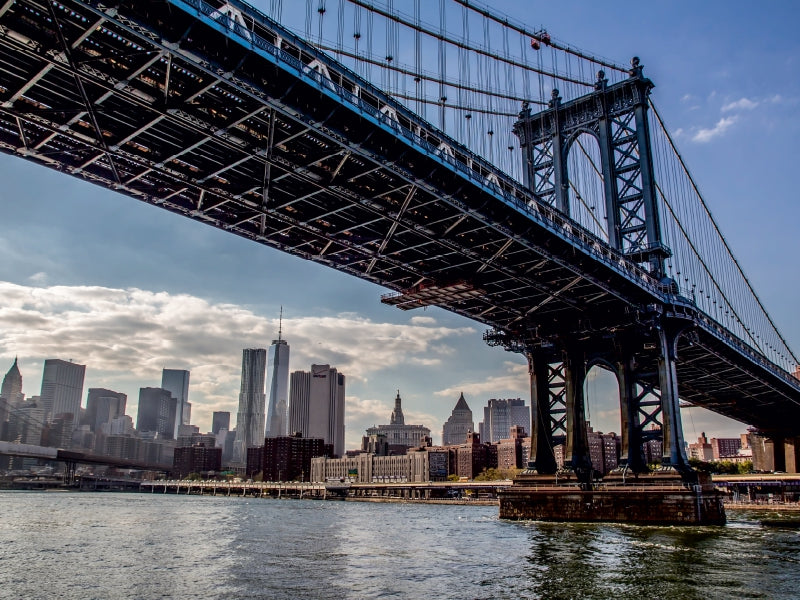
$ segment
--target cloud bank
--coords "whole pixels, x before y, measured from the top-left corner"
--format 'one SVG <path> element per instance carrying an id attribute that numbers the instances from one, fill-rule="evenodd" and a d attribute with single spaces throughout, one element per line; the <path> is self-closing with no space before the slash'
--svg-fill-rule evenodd
<path id="1" fill-rule="evenodd" d="M 277 335 L 277 319 L 267 318 L 239 305 L 212 303 L 192 295 L 94 286 L 61 286 L 39 287 L 0 282 L 0 354 L 9 365 L 18 354 L 25 378 L 24 389 L 27 395 L 37 395 L 41 364 L 44 358 L 65 358 L 88 366 L 85 387 L 105 387 L 128 393 L 128 413 L 133 415 L 140 387 L 160 385 L 161 368 L 183 368 L 191 370 L 190 400 L 193 405 L 192 421 L 204 431 L 210 424 L 212 410 L 237 410 L 242 348 L 267 347 Z M 332 316 L 290 316 L 283 319 L 283 332 L 291 347 L 291 370 L 307 370 L 312 363 L 333 365 L 348 377 L 348 384 L 366 381 L 388 367 L 438 368 L 443 358 L 451 354 L 453 339 L 476 332 L 470 327 L 441 327 L 433 317 L 413 318 L 406 324 L 376 322 L 351 312 Z M 361 438 L 355 421 L 387 420 L 392 407 L 386 401 L 369 401 L 347 396 L 348 440 Z"/>

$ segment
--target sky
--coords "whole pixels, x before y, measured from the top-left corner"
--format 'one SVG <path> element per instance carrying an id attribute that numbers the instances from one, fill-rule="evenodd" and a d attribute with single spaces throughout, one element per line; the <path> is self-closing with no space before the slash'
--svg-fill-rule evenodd
<path id="1" fill-rule="evenodd" d="M 268 248 L 17 158 L 0 154 L 0 375 L 18 358 L 26 395 L 38 395 L 45 358 L 69 359 L 87 365 L 85 387 L 106 387 L 128 394 L 128 413 L 135 418 L 139 387 L 159 386 L 162 367 L 191 370 L 192 423 L 209 431 L 212 411 L 228 409 L 236 420 L 242 348 L 268 346 L 277 335 L 279 310 L 283 307 L 283 336 L 291 346 L 290 370 L 308 370 L 311 364 L 330 364 L 346 375 L 346 448 L 357 447 L 366 427 L 387 422 L 399 389 L 407 422 L 429 427 L 438 443 L 442 426 L 463 391 L 477 426 L 488 398 L 529 397 L 527 368 L 523 357 L 484 345 L 481 325 L 436 308 L 406 312 L 380 304 L 381 287 Z M 739 1 L 672 2 L 547 2 L 493 1 L 493 8 L 577 46 L 623 63 L 638 55 L 654 84 L 653 98 L 731 247 L 792 350 L 800 350 L 800 322 L 796 319 L 798 291 L 797 260 L 800 205 L 794 180 L 800 142 L 800 41 L 794 29 L 800 20 L 800 4 L 790 1 L 768 3 L 769 10 Z M 589 418 L 597 430 L 620 431 L 615 379 L 593 369 L 587 382 Z M 703 431 L 714 437 L 738 436 L 747 426 L 695 407 L 682 410 L 685 437 L 692 442 Z"/>

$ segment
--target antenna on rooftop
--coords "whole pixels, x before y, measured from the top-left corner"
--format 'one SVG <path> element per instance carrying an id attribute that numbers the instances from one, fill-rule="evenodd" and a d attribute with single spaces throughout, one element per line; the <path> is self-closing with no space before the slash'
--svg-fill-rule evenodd
<path id="1" fill-rule="evenodd" d="M 280 307 L 279 326 L 279 333 L 278 338 L 279 342 L 281 340 L 282 328 L 282 306 Z"/>

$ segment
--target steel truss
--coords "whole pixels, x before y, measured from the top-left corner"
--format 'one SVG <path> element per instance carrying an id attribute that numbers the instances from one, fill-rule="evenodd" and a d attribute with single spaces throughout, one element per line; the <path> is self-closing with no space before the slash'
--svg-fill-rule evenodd
<path id="1" fill-rule="evenodd" d="M 546 184 L 529 191 L 343 66 L 243 3 L 169 0 L 164 2 L 18 0 L 0 5 L 0 151 L 16 155 L 257 242 L 371 281 L 395 291 L 384 300 L 402 307 L 436 305 L 490 326 L 532 348 L 554 339 L 604 339 L 657 309 L 663 317 L 690 322 L 695 338 L 678 335 L 676 367 L 682 398 L 768 430 L 800 423 L 800 384 L 661 282 L 657 267 L 664 253 L 648 208 L 648 153 L 635 112 L 607 112 L 609 166 L 620 232 L 609 244 L 579 226 L 562 211 Z M 602 85 L 587 98 L 551 107 L 549 114 L 559 118 L 580 107 L 613 106 L 613 98 L 638 98 L 649 93 L 649 84 L 636 69 L 620 88 Z M 547 408 L 561 424 L 561 400 Z M 572 374 L 578 368 L 580 347 L 571 354 Z M 544 156 L 562 156 L 543 141 Z M 654 356 L 650 361 L 649 372 L 659 372 Z M 560 135 L 567 144 L 568 118 Z M 573 455 L 580 455 L 579 440 L 573 442 Z M 521 119 L 533 128 L 539 120 Z"/>

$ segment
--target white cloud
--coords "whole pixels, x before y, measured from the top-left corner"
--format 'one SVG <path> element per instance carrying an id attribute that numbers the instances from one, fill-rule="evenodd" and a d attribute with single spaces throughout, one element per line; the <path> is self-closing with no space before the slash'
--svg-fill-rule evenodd
<path id="1" fill-rule="evenodd" d="M 521 364 L 506 362 L 504 375 L 490 377 L 482 381 L 466 381 L 451 387 L 434 392 L 436 396 L 457 398 L 462 391 L 465 395 L 480 396 L 490 395 L 494 397 L 502 397 L 502 394 L 514 394 L 524 398 L 528 398 L 530 391 L 528 368 L 526 364 Z"/>
<path id="2" fill-rule="evenodd" d="M 414 325 L 432 325 L 436 324 L 436 319 L 432 317 L 426 316 L 415 316 L 410 319 L 410 323 Z"/>
<path id="3" fill-rule="evenodd" d="M 721 111 L 726 112 L 744 110 L 751 110 L 759 106 L 760 102 L 756 100 L 752 100 L 744 97 L 736 101 L 731 102 L 722 106 Z"/>
<path id="4" fill-rule="evenodd" d="M 47 273 L 41 271 L 32 275 L 27 279 L 36 285 L 43 285 L 47 283 L 48 277 Z"/>
<path id="5" fill-rule="evenodd" d="M 721 135 L 734 124 L 737 120 L 736 116 L 722 118 L 717 122 L 713 128 L 701 128 L 692 136 L 692 141 L 700 143 L 706 143 Z"/>
<path id="6" fill-rule="evenodd" d="M 236 412 L 242 348 L 268 346 L 277 333 L 277 319 L 269 319 L 234 304 L 215 304 L 198 297 L 134 289 L 118 289 L 95 286 L 64 286 L 36 287 L 0 282 L 0 356 L 19 356 L 23 367 L 46 358 L 69 358 L 88 367 L 85 387 L 108 387 L 128 394 L 129 415 L 137 402 L 139 387 L 159 385 L 162 367 L 191 369 L 191 397 L 193 421 L 204 429 L 214 409 Z M 330 317 L 302 316 L 283 319 L 283 332 L 291 347 L 291 370 L 308 369 L 312 363 L 329 363 L 347 376 L 349 382 L 361 381 L 388 367 L 411 365 L 416 369 L 437 366 L 453 337 L 474 333 L 474 328 L 437 326 L 434 319 L 417 324 L 381 323 L 349 313 Z M 356 416 L 367 410 L 348 399 L 346 414 Z M 25 375 L 28 395 L 38 393 L 29 376 Z M 381 413 L 387 418 L 392 409 L 384 404 Z"/>

